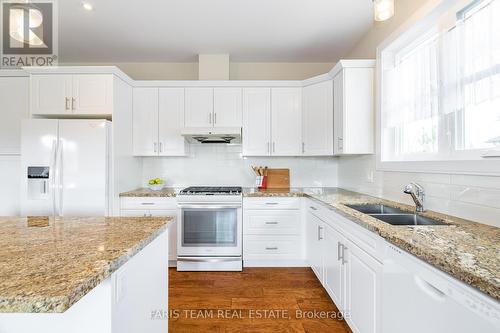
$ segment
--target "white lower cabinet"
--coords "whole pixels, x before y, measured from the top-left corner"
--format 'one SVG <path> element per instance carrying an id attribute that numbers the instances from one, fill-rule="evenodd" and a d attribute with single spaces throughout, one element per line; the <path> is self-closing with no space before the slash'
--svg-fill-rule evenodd
<path id="1" fill-rule="evenodd" d="M 373 333 L 380 332 L 380 316 L 382 265 L 374 256 L 354 244 L 350 239 L 357 239 L 349 233 L 343 233 L 344 227 L 342 218 L 331 210 L 327 216 L 317 208 L 317 204 L 307 206 L 307 256 L 310 266 L 338 308 L 343 314 L 354 333 Z M 315 214 L 321 214 L 321 218 Z"/>
<path id="2" fill-rule="evenodd" d="M 345 267 L 342 260 L 342 247 L 344 239 L 340 233 L 332 227 L 325 225 L 324 228 L 324 240 L 322 249 L 324 254 L 325 254 L 323 264 L 324 273 L 323 284 L 327 292 L 334 302 L 340 307 L 345 308 Z"/>
<path id="3" fill-rule="evenodd" d="M 154 197 L 121 197 L 121 203 L 120 216 L 127 217 L 153 217 L 171 216 L 175 217 L 175 220 L 169 224 L 169 259 L 171 262 L 177 260 L 177 203 L 176 198 Z"/>
<path id="4" fill-rule="evenodd" d="M 305 262 L 303 247 L 303 239 L 300 198 L 244 198 L 243 203 L 243 258 L 245 266 L 268 267 L 304 266 Z"/>
<path id="5" fill-rule="evenodd" d="M 342 252 L 345 268 L 345 298 L 344 307 L 347 321 L 354 332 L 370 333 L 381 332 L 380 312 L 381 298 L 382 264 L 348 240 Z"/>
<path id="6" fill-rule="evenodd" d="M 321 230 L 324 226 L 324 224 L 319 218 L 312 214 L 313 213 L 307 212 L 307 257 L 311 268 L 314 272 L 320 281 L 323 281 L 323 255 L 321 237 Z"/>

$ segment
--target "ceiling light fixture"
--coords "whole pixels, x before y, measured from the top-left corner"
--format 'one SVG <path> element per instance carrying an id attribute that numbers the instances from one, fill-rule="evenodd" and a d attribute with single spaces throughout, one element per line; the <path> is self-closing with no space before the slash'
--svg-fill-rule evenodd
<path id="1" fill-rule="evenodd" d="M 82 2 L 82 6 L 85 10 L 90 11 L 94 10 L 93 9 L 93 8 L 92 4 L 91 4 L 87 2 Z"/>
<path id="2" fill-rule="evenodd" d="M 384 21 L 390 18 L 394 15 L 394 0 L 373 0 L 374 8 L 374 20 L 377 21 Z"/>

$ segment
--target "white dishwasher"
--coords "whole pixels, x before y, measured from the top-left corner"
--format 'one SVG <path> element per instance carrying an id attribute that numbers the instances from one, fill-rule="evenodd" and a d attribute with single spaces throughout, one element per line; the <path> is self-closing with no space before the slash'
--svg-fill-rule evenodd
<path id="1" fill-rule="evenodd" d="M 462 333 L 479 332 L 483 333 L 500 332 L 500 306 L 499 302 L 477 291 L 394 246 L 387 244 L 383 268 L 382 303 L 382 333 L 423 333 L 441 333 L 445 332 Z"/>

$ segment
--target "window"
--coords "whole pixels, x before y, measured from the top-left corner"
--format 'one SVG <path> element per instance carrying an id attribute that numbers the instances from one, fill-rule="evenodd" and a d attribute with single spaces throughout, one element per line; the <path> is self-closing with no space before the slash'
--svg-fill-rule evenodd
<path id="1" fill-rule="evenodd" d="M 438 15 L 426 20 L 424 27 L 420 26 L 418 33 L 403 34 L 380 51 L 381 80 L 380 103 L 380 145 L 381 161 L 437 161 L 484 160 L 486 156 L 495 157 L 500 156 L 500 0 L 470 0 L 457 9 L 450 5 Z"/>

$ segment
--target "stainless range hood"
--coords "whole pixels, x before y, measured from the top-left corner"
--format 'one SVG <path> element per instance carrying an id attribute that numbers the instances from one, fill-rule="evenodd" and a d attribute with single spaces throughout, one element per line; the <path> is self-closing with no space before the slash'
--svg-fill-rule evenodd
<path id="1" fill-rule="evenodd" d="M 210 127 L 208 128 L 184 128 L 181 132 L 182 136 L 184 136 L 189 143 L 206 143 L 229 144 L 241 144 L 241 127 L 234 127 L 216 128 Z"/>

